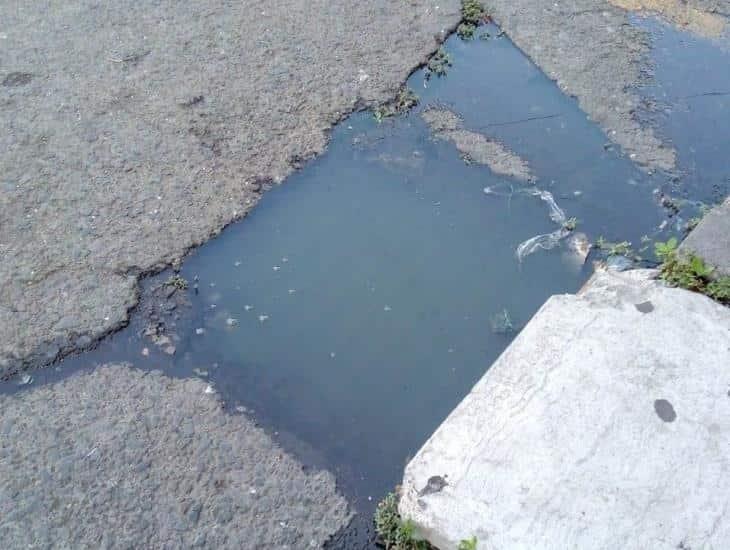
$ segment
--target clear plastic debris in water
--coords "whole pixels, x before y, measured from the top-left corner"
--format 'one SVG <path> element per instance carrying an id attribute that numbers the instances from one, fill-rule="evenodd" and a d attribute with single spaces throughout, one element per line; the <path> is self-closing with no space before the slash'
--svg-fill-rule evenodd
<path id="1" fill-rule="evenodd" d="M 249 311 L 254 308 L 252 307 L 254 306 L 250 305 L 246 304 L 248 305 L 244 305 L 244 309 L 245 311 Z"/>
<path id="2" fill-rule="evenodd" d="M 230 317 L 226 319 L 226 325 L 229 326 L 235 326 L 238 324 L 238 320 L 234 318 Z"/>
<path id="3" fill-rule="evenodd" d="M 570 231 L 561 227 L 561 228 L 551 233 L 543 234 L 532 237 L 521 243 L 518 246 L 516 250 L 516 256 L 519 262 L 523 261 L 525 257 L 540 249 L 545 250 L 549 250 L 557 246 L 560 242 L 563 239 L 569 235 Z"/>
<path id="4" fill-rule="evenodd" d="M 484 193 L 490 195 L 505 196 L 509 198 L 516 194 L 524 194 L 537 197 L 547 204 L 549 209 L 549 216 L 552 221 L 560 226 L 558 229 L 550 233 L 542 234 L 532 237 L 519 244 L 516 250 L 516 257 L 520 263 L 529 255 L 538 250 L 549 250 L 556 247 L 560 241 L 570 235 L 572 231 L 565 227 L 568 219 L 565 213 L 555 200 L 551 192 L 534 187 L 515 189 L 509 185 L 509 191 L 502 191 L 495 186 L 484 188 Z"/>
<path id="5" fill-rule="evenodd" d="M 490 322 L 493 334 L 512 334 L 516 332 L 516 328 L 507 309 L 504 309 L 491 317 Z"/>
<path id="6" fill-rule="evenodd" d="M 201 327 L 199 328 L 197 328 L 195 332 L 196 332 L 197 335 L 203 335 L 205 333 L 205 329 Z"/>
<path id="7" fill-rule="evenodd" d="M 389 305 L 385 305 L 383 309 L 384 311 L 388 312 L 392 310 L 392 309 Z"/>
<path id="8" fill-rule="evenodd" d="M 33 377 L 28 374 L 21 374 L 17 377 L 16 384 L 16 385 L 21 386 L 28 385 L 32 383 L 33 381 Z"/>
<path id="9" fill-rule="evenodd" d="M 269 318 L 269 316 L 267 315 L 263 315 L 263 314 L 258 316 L 258 320 L 262 323 L 268 320 Z"/>

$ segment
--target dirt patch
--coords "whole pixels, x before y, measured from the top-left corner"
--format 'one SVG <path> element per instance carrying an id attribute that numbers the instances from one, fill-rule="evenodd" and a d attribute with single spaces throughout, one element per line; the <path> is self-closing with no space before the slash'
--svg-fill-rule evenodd
<path id="1" fill-rule="evenodd" d="M 723 35 L 727 27 L 727 19 L 718 13 L 706 11 L 685 0 L 608 0 L 611 4 L 630 11 L 648 11 L 660 14 L 676 26 L 683 28 L 704 37 L 715 38 Z"/>
<path id="2" fill-rule="evenodd" d="M 528 163 L 499 142 L 479 133 L 467 130 L 461 127 L 462 122 L 458 115 L 445 109 L 432 108 L 424 111 L 422 117 L 430 127 L 435 137 L 453 142 L 457 149 L 462 155 L 465 161 L 486 165 L 496 174 L 510 177 L 524 181 L 533 180 Z"/>

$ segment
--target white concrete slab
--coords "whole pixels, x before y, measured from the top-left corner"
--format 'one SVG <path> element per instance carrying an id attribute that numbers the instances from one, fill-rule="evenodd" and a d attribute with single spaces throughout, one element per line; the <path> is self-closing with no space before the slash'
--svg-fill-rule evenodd
<path id="1" fill-rule="evenodd" d="M 405 469 L 400 514 L 413 520 L 422 534 L 442 550 L 455 549 L 461 539 L 477 536 L 480 549 L 626 549 L 728 548 L 730 544 L 730 310 L 701 295 L 666 287 L 650 278 L 651 271 L 599 272 L 578 295 L 552 296 L 468 395 L 436 431 Z"/>

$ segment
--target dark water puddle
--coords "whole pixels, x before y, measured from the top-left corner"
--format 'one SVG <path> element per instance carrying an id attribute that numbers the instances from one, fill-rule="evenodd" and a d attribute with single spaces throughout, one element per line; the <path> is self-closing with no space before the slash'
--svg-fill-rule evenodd
<path id="1" fill-rule="evenodd" d="M 433 140 L 417 112 L 430 105 L 443 105 L 463 115 L 465 127 L 497 138 L 530 163 L 540 188 L 550 191 L 569 217 L 576 217 L 587 236 L 639 242 L 642 235 L 656 235 L 665 215 L 653 191 L 667 183 L 667 176 L 643 174 L 607 142 L 605 135 L 526 58 L 492 26 L 493 39 L 466 43 L 452 37 L 445 46 L 455 61 L 446 78 L 425 81 L 421 70 L 408 83 L 421 97 L 421 105 L 408 116 L 377 124 L 368 113 L 354 115 L 334 129 L 328 151 L 267 194 L 246 220 L 231 227 L 187 258 L 180 273 L 191 285 L 185 293 L 191 306 L 179 305 L 165 318 L 176 349 L 171 357 L 140 336 L 150 318 L 136 313 L 129 327 L 102 342 L 95 350 L 63 361 L 56 367 L 33 373 L 34 386 L 100 362 L 129 361 L 139 368 L 160 368 L 173 376 L 203 376 L 221 393 L 232 411 L 244 410 L 272 432 L 283 445 L 309 465 L 328 468 L 336 474 L 341 488 L 360 513 L 360 531 L 350 536 L 346 546 L 367 545 L 367 525 L 376 501 L 399 482 L 406 462 L 510 342 L 512 335 L 492 330 L 495 315 L 506 311 L 516 326 L 524 324 L 551 294 L 576 291 L 592 272 L 562 248 L 534 253 L 520 265 L 515 256 L 516 246 L 529 237 L 555 230 L 545 203 L 529 195 L 486 195 L 483 188 L 518 189 L 522 184 L 493 175 L 486 167 L 465 164 L 451 143 Z M 723 160 L 717 139 L 727 135 L 727 126 L 715 121 L 713 138 L 697 130 L 708 151 L 687 153 L 695 119 L 686 119 L 676 143 L 689 166 L 710 157 L 720 174 Z M 704 200 L 708 182 L 697 177 L 687 192 Z M 668 94 L 686 94 L 686 89 L 666 88 Z"/>

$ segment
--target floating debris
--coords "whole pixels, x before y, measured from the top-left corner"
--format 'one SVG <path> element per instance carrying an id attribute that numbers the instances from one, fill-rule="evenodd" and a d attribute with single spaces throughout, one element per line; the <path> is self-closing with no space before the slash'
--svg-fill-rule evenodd
<path id="1" fill-rule="evenodd" d="M 493 334 L 513 334 L 516 332 L 516 328 L 507 309 L 504 309 L 491 317 L 490 322 Z"/>
<path id="2" fill-rule="evenodd" d="M 272 267 L 273 271 L 278 271 L 282 268 L 280 266 L 276 265 Z"/>
<path id="3" fill-rule="evenodd" d="M 203 335 L 205 333 L 205 329 L 201 327 L 196 329 L 195 332 L 198 335 Z"/>
<path id="4" fill-rule="evenodd" d="M 269 318 L 269 316 L 264 314 L 258 316 L 258 320 L 262 323 L 268 320 Z"/>
<path id="5" fill-rule="evenodd" d="M 388 312 L 392 310 L 392 309 L 389 305 L 385 305 L 383 309 L 384 311 Z"/>
<path id="6" fill-rule="evenodd" d="M 253 309 L 253 306 L 252 305 L 244 305 L 244 310 L 247 311 L 251 311 L 249 310 Z"/>
<path id="7" fill-rule="evenodd" d="M 288 289 L 288 292 L 290 295 L 296 293 L 296 290 L 294 289 Z"/>
<path id="8" fill-rule="evenodd" d="M 235 267 L 239 267 L 242 263 L 241 261 L 235 261 L 234 264 Z"/>
<path id="9" fill-rule="evenodd" d="M 576 232 L 566 239 L 566 246 L 568 250 L 579 262 L 581 265 L 584 264 L 590 252 L 592 245 L 585 233 L 581 232 Z"/>
<path id="10" fill-rule="evenodd" d="M 516 257 L 521 264 L 524 258 L 538 250 L 550 250 L 559 244 L 561 240 L 569 235 L 570 231 L 562 227 L 551 233 L 537 235 L 519 244 L 516 250 Z"/>
<path id="11" fill-rule="evenodd" d="M 212 385 L 208 384 L 204 391 L 205 394 L 214 394 L 215 392 L 215 390 Z"/>
<path id="12" fill-rule="evenodd" d="M 226 325 L 229 326 L 235 326 L 238 324 L 238 320 L 234 318 L 230 317 L 226 319 Z"/>
<path id="13" fill-rule="evenodd" d="M 209 374 L 207 370 L 205 370 L 195 367 L 197 368 L 192 369 L 195 374 L 202 377 L 206 377 L 210 375 Z"/>
<path id="14" fill-rule="evenodd" d="M 165 347 L 164 346 L 163 350 L 166 354 L 170 355 L 174 355 L 176 352 L 176 347 L 173 345 L 169 345 Z"/>
<path id="15" fill-rule="evenodd" d="M 146 357 L 149 356 L 149 348 L 145 347 L 141 350 L 141 354 Z"/>
<path id="16" fill-rule="evenodd" d="M 33 377 L 28 374 L 23 374 L 19 375 L 16 381 L 16 385 L 21 386 L 28 385 L 32 383 L 33 381 Z"/>

